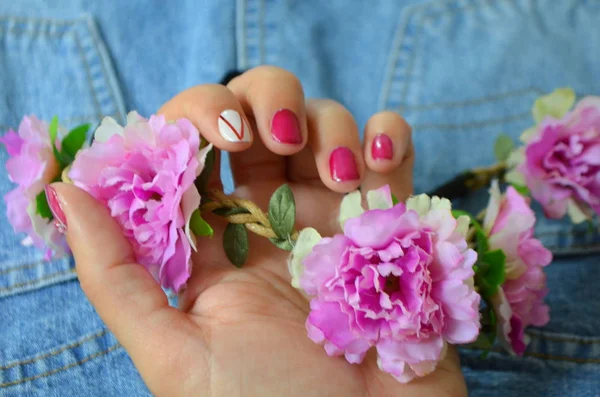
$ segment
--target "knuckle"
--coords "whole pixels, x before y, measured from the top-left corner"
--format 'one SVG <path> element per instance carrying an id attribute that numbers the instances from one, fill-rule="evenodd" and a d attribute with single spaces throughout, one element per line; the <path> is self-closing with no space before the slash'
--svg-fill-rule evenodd
<path id="1" fill-rule="evenodd" d="M 263 65 L 255 68 L 250 72 L 261 80 L 267 81 L 275 85 L 279 86 L 283 83 L 289 88 L 293 89 L 297 91 L 303 91 L 302 84 L 299 78 L 293 73 L 285 69 L 275 66 L 267 65 Z"/>

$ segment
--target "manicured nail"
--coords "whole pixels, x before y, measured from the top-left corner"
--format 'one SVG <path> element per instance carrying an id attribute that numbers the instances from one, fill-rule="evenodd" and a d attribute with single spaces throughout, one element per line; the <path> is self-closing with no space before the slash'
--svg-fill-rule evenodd
<path id="1" fill-rule="evenodd" d="M 391 160 L 393 157 L 393 143 L 390 137 L 384 134 L 378 134 L 373 140 L 372 145 L 372 149 L 371 153 L 374 160 Z"/>
<path id="2" fill-rule="evenodd" d="M 252 133 L 247 123 L 240 115 L 237 111 L 229 109 L 224 111 L 219 115 L 218 124 L 219 131 L 224 139 L 230 142 L 250 142 Z"/>
<path id="3" fill-rule="evenodd" d="M 67 221 L 56 192 L 54 188 L 49 185 L 46 185 L 45 192 L 48 204 L 52 213 L 54 217 L 56 228 L 62 233 L 66 232 L 67 225 Z"/>
<path id="4" fill-rule="evenodd" d="M 334 181 L 339 182 L 344 182 L 359 179 L 359 173 L 356 164 L 353 152 L 347 147 L 337 147 L 331 154 L 329 163 L 331 176 Z"/>
<path id="5" fill-rule="evenodd" d="M 280 143 L 289 144 L 300 144 L 303 140 L 298 120 L 294 112 L 288 109 L 279 109 L 274 115 L 271 122 L 271 132 L 274 140 Z"/>

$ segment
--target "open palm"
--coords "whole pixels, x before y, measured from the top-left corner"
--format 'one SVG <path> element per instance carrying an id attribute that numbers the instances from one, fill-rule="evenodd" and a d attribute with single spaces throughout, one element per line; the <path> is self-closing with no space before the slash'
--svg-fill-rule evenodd
<path id="1" fill-rule="evenodd" d="M 330 357 L 307 337 L 304 325 L 309 311 L 308 299 L 290 285 L 286 262 L 287 254 L 259 236 L 251 236 L 249 261 L 241 270 L 230 265 L 218 241 L 226 223 L 216 217 L 210 220 L 216 231 L 215 239 L 201 241 L 195 258 L 193 275 L 180 299 L 180 310 L 169 307 L 162 291 L 142 266 L 131 263 L 132 252 L 128 244 L 121 236 L 116 225 L 101 206 L 85 193 L 71 186 L 60 185 L 56 187 L 63 199 L 69 224 L 68 239 L 74 251 L 82 287 L 104 320 L 127 350 L 151 391 L 158 396 L 395 396 L 465 395 L 466 391 L 454 349 L 433 374 L 406 385 L 400 384 L 390 376 L 378 369 L 375 355 L 369 353 L 361 365 L 351 365 L 342 358 Z M 311 225 L 327 236 L 335 232 L 335 212 L 342 195 L 330 191 L 317 183 L 292 184 L 298 208 L 297 226 Z M 236 194 L 255 201 L 264 208 L 271 194 L 285 179 L 239 187 Z M 92 242 L 89 237 L 92 232 L 97 236 Z"/>

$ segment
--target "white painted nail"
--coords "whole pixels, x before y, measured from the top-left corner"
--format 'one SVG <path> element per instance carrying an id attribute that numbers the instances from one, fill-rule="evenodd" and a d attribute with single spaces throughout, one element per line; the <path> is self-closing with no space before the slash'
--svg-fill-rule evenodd
<path id="1" fill-rule="evenodd" d="M 232 142 L 250 142 L 252 137 L 251 130 L 246 122 L 236 110 L 225 110 L 219 115 L 218 124 L 219 131 L 225 140 Z"/>

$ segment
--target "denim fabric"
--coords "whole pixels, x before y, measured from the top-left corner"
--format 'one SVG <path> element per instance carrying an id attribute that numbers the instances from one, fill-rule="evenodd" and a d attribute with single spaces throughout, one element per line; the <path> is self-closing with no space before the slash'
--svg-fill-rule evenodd
<path id="1" fill-rule="evenodd" d="M 426 191 L 466 168 L 493 164 L 492 145 L 497 135 L 505 132 L 516 138 L 532 122 L 530 110 L 534 98 L 559 86 L 571 86 L 581 95 L 600 93 L 600 2 L 596 0 L 398 0 L 350 1 L 217 0 L 139 1 L 20 0 L 0 2 L 0 134 L 17 125 L 23 115 L 32 113 L 48 121 L 56 113 L 67 127 L 109 115 L 123 121 L 127 110 L 136 109 L 147 116 L 176 93 L 193 85 L 217 82 L 226 71 L 268 63 L 283 67 L 299 75 L 308 96 L 330 97 L 344 103 L 362 128 L 372 113 L 386 108 L 401 112 L 413 126 L 417 152 L 415 191 Z M 2 207 L 0 234 L 0 396 L 143 396 L 150 395 L 127 355 L 99 319 L 79 288 L 71 259 L 45 263 L 38 252 L 21 246 L 20 239 L 9 227 Z M 551 321 L 546 328 L 529 330 L 532 341 L 523 359 L 496 352 L 483 359 L 478 351 L 462 349 L 463 366 L 471 396 L 600 396 L 600 301 L 595 288 L 600 282 L 600 238 L 598 231 L 540 218 L 537 234 L 557 257 L 547 270 L 550 292 Z M 486 201 L 484 192 L 461 203 L 468 209 L 477 210 Z M 2 195 L 12 188 L 4 169 L 0 170 L 0 190 Z M 0 150 L 0 162 L 3 168 L 7 154 Z"/>

